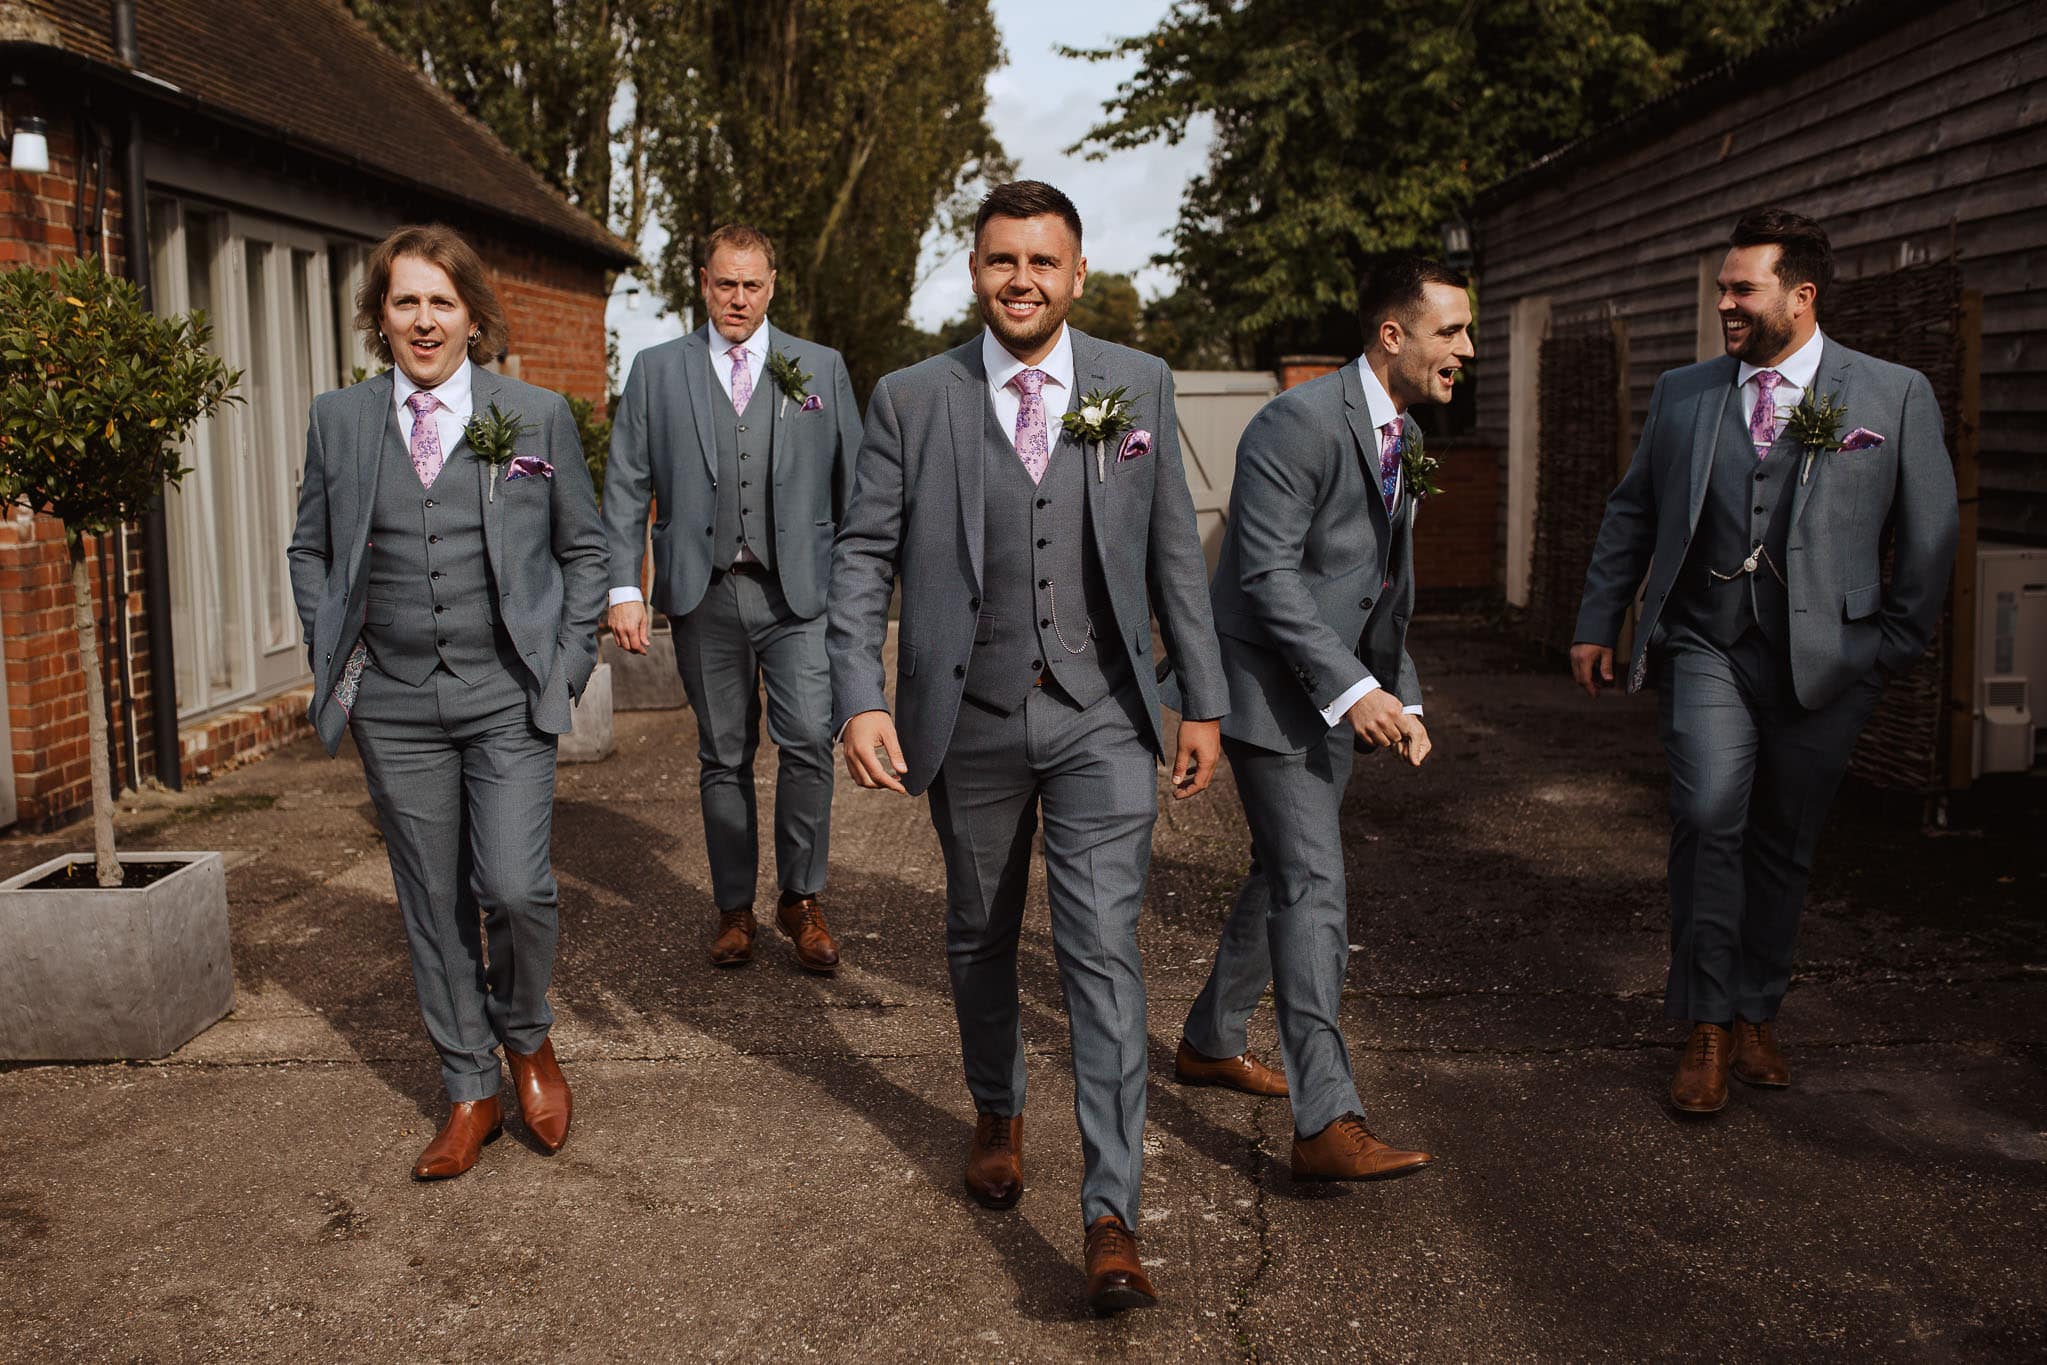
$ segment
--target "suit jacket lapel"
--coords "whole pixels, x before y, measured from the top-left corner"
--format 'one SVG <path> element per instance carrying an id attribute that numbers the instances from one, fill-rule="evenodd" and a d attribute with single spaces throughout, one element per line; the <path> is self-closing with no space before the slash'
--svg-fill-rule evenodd
<path id="1" fill-rule="evenodd" d="M 1377 429 L 1372 423 L 1369 408 L 1355 363 L 1344 365 L 1340 371 L 1346 419 L 1357 445 L 1360 478 L 1366 486 L 1368 511 L 1378 530 L 1382 543 L 1390 546 L 1391 524 L 1376 472 L 1379 458 L 1379 441 Z"/>
<path id="2" fill-rule="evenodd" d="M 687 339 L 680 353 L 680 358 L 701 455 L 714 486 L 717 476 L 717 461 L 712 423 L 712 403 L 714 396 L 723 397 L 712 381 L 710 354 L 710 328 L 707 324 Z"/>
<path id="3" fill-rule="evenodd" d="M 361 385 L 354 444 L 357 469 L 356 487 L 358 499 L 356 522 L 350 543 L 345 582 L 353 585 L 356 581 L 367 544 L 385 441 L 398 432 L 393 377 L 389 371 Z"/>
<path id="4" fill-rule="evenodd" d="M 479 495 L 483 500 L 485 545 L 487 557 L 498 581 L 503 582 L 501 546 L 502 540 L 502 505 L 495 500 L 493 474 L 500 483 L 503 473 L 482 459 L 472 460 L 477 472 Z M 503 393 L 502 381 L 495 373 L 478 367 L 473 373 L 472 412 L 487 411 L 494 400 Z"/>
<path id="5" fill-rule="evenodd" d="M 771 390 L 764 396 L 775 405 L 771 421 L 771 440 L 769 466 L 769 478 L 773 480 L 779 477 L 790 424 L 787 414 L 792 406 L 801 414 L 801 406 L 790 401 L 768 373 L 764 373 L 759 380 Z M 770 357 L 775 353 L 771 345 Z"/>
<path id="6" fill-rule="evenodd" d="M 1687 450 L 1689 460 L 1688 507 L 1687 528 L 1696 530 L 1724 421 L 1736 391 L 1735 379 L 1738 374 L 1738 363 L 1729 357 L 1723 357 L 1719 365 L 1719 382 L 1710 385 L 1701 392 L 1695 419 L 1695 429 Z M 1735 416 L 1741 415 L 1737 406 Z"/>
<path id="7" fill-rule="evenodd" d="M 952 352 L 955 368 L 952 384 L 945 390 L 964 543 L 967 547 L 975 594 L 980 594 L 982 585 L 985 518 L 984 435 L 990 402 L 987 390 L 987 377 L 980 358 L 981 338 L 977 336 Z"/>
<path id="8" fill-rule="evenodd" d="M 1100 480 L 1092 452 L 1086 444 L 1069 438 L 1061 428 L 1050 433 L 1056 445 L 1061 442 L 1071 444 L 1084 463 L 1083 477 L 1084 495 L 1096 546 L 1103 547 L 1110 543 L 1106 528 L 1107 506 L 1107 462 L 1114 462 L 1114 452 L 1104 450 Z M 1077 411 L 1085 394 L 1112 388 L 1108 378 L 1106 349 L 1099 342 L 1076 329 L 1069 329 L 1073 356 L 1074 390 L 1069 397 L 1068 411 Z M 1173 420 L 1172 414 L 1162 412 L 1159 421 Z"/>
<path id="9" fill-rule="evenodd" d="M 1828 338 L 1823 344 L 1822 361 L 1808 394 L 1833 398 L 1846 407 L 1848 385 L 1852 369 L 1849 351 Z M 1798 526 L 1817 484 L 1823 479 L 1829 460 L 1824 456 L 1793 448 L 1790 453 L 1798 462 L 1791 475 L 1799 481 L 1794 486 L 1790 526 L 1794 529 Z M 1808 457 L 1813 461 L 1809 475 L 1805 467 Z"/>

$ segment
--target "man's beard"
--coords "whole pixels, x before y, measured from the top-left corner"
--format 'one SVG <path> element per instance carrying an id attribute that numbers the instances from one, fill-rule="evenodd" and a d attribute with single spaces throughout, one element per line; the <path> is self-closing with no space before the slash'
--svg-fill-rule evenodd
<path id="1" fill-rule="evenodd" d="M 1747 323 L 1746 337 L 1730 350 L 1729 354 L 1738 360 L 1759 363 L 1777 356 L 1791 341 L 1793 334 L 1792 322 L 1787 313 L 1771 314 L 1735 314 L 1738 319 Z"/>
<path id="2" fill-rule="evenodd" d="M 1019 324 L 1003 311 L 1000 298 L 976 297 L 980 312 L 985 323 L 1009 349 L 1033 350 L 1056 335 L 1070 309 L 1070 303 L 1064 306 L 1046 295 L 1032 321 L 1027 324 Z"/>

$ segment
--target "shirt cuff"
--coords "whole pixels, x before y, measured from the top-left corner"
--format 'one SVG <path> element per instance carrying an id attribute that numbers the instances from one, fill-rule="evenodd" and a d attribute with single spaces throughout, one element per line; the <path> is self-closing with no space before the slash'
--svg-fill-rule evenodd
<path id="1" fill-rule="evenodd" d="M 614 606 L 628 602 L 641 602 L 645 600 L 640 589 L 636 586 L 620 586 L 609 589 L 609 605 Z"/>
<path id="2" fill-rule="evenodd" d="M 1362 679 L 1336 698 L 1328 707 L 1322 708 L 1320 713 L 1328 726 L 1335 727 L 1343 721 L 1349 709 L 1365 696 L 1380 688 L 1379 682 L 1368 672 Z"/>

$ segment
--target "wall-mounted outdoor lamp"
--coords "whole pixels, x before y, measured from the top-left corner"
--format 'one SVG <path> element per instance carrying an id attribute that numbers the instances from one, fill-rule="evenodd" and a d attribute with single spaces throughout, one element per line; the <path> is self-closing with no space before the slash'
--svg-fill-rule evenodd
<path id="1" fill-rule="evenodd" d="M 1441 224 L 1441 234 L 1444 262 L 1453 268 L 1461 271 L 1470 269 L 1474 260 L 1471 229 L 1467 221 L 1460 215 L 1454 214 Z"/>

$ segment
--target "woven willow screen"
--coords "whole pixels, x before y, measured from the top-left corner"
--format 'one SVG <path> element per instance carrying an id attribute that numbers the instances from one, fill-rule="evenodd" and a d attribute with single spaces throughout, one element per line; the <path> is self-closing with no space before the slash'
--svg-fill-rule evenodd
<path id="1" fill-rule="evenodd" d="M 1541 344 L 1539 378 L 1539 445 L 1529 601 L 1522 628 L 1538 643 L 1562 652 L 1569 649 L 1588 567 L 1607 498 L 1617 480 L 1620 410 L 1616 398 L 1619 382 L 1619 347 L 1610 323 L 1602 322 L 1558 330 Z"/>

